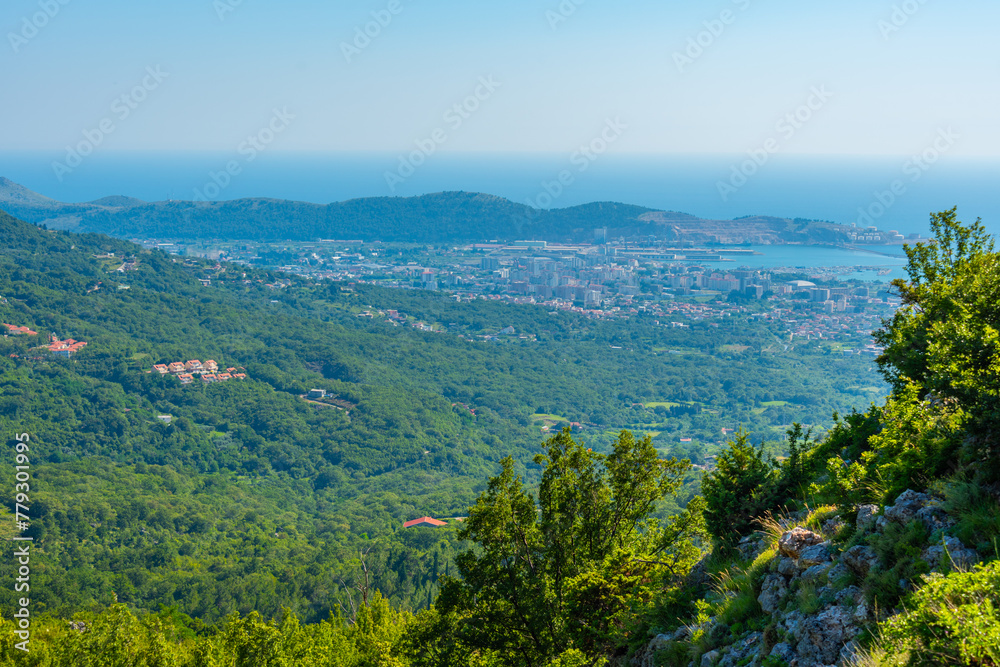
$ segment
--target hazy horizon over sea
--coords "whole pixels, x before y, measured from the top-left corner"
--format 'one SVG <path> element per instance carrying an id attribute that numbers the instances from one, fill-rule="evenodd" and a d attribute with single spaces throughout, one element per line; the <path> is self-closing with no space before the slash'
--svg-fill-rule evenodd
<path id="1" fill-rule="evenodd" d="M 560 208 L 598 201 L 613 201 L 664 210 L 680 211 L 705 218 L 728 219 L 757 214 L 863 224 L 908 233 L 927 233 L 929 213 L 958 205 L 961 219 L 971 221 L 981 216 L 990 232 L 1000 233 L 1000 204 L 993 192 L 1000 173 L 1000 160 L 942 157 L 935 164 L 921 166 L 908 158 L 774 155 L 762 167 L 749 164 L 747 155 L 654 156 L 604 154 L 591 161 L 570 155 L 544 154 L 476 154 L 444 153 L 428 156 L 410 174 L 399 153 L 321 153 L 261 152 L 251 161 L 238 152 L 97 152 L 70 171 L 57 174 L 52 163 L 65 161 L 65 151 L 0 152 L 0 174 L 45 196 L 65 202 L 84 202 L 110 195 L 127 195 L 148 201 L 205 198 L 225 200 L 262 196 L 324 204 L 362 197 L 409 196 L 445 191 L 484 192 L 541 208 Z M 225 187 L 213 186 L 212 174 L 223 172 L 231 161 L 240 168 Z"/>

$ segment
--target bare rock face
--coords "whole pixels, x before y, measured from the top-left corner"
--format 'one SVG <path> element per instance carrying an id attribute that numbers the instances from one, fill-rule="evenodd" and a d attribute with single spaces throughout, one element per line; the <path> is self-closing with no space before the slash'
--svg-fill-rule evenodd
<path id="1" fill-rule="evenodd" d="M 781 557 L 778 563 L 778 572 L 784 576 L 790 578 L 796 576 L 798 572 L 798 568 L 794 559 L 787 557 Z"/>
<path id="2" fill-rule="evenodd" d="M 978 553 L 974 550 L 966 548 L 958 538 L 952 537 L 945 537 L 942 544 L 931 545 L 922 552 L 922 557 L 932 568 L 937 569 L 954 565 L 961 568 L 969 567 L 979 561 Z"/>
<path id="3" fill-rule="evenodd" d="M 785 615 L 781 623 L 784 628 L 797 642 L 801 639 L 805 617 L 800 611 L 796 610 Z"/>
<path id="4" fill-rule="evenodd" d="M 823 522 L 822 527 L 824 532 L 829 536 L 834 536 L 847 524 L 838 516 Z"/>
<path id="5" fill-rule="evenodd" d="M 862 657 L 863 653 L 857 641 L 853 640 L 843 647 L 840 652 L 839 659 L 837 664 L 846 666 L 849 665 L 856 665 Z"/>
<path id="6" fill-rule="evenodd" d="M 660 634 L 653 638 L 643 650 L 637 651 L 630 661 L 631 667 L 655 667 L 656 663 L 656 654 L 664 649 L 668 643 L 674 638 L 670 635 Z"/>
<path id="7" fill-rule="evenodd" d="M 797 657 L 793 648 L 790 644 L 782 642 L 775 645 L 769 654 L 770 657 L 774 657 L 782 660 L 789 664 Z"/>
<path id="8" fill-rule="evenodd" d="M 701 667 L 710 667 L 718 662 L 720 657 L 720 652 L 716 650 L 713 650 L 702 655 L 701 662 Z"/>
<path id="9" fill-rule="evenodd" d="M 784 533 L 779 540 L 779 551 L 783 555 L 797 560 L 806 548 L 823 543 L 824 538 L 813 532 L 801 527 L 797 527 L 792 530 Z"/>
<path id="10" fill-rule="evenodd" d="M 807 569 L 819 565 L 832 562 L 832 555 L 829 541 L 807 547 L 801 551 L 798 560 L 798 565 L 799 569 Z"/>
<path id="11" fill-rule="evenodd" d="M 827 581 L 828 574 L 833 566 L 829 563 L 822 563 L 810 567 L 801 573 L 801 578 L 805 581 L 821 583 Z"/>
<path id="12" fill-rule="evenodd" d="M 838 593 L 836 597 L 837 604 L 843 605 L 856 604 L 863 600 L 863 595 L 861 589 L 855 586 L 849 586 Z"/>
<path id="13" fill-rule="evenodd" d="M 728 648 L 719 663 L 719 667 L 737 667 L 742 664 L 746 664 L 747 660 L 756 657 L 760 650 L 760 641 L 763 633 L 755 632 L 738 642 Z"/>
<path id="14" fill-rule="evenodd" d="M 886 519 L 904 525 L 908 523 L 916 517 L 917 513 L 931 502 L 933 498 L 926 494 L 916 492 L 911 490 L 907 490 L 896 499 L 895 504 L 885 509 L 884 515 Z"/>
<path id="15" fill-rule="evenodd" d="M 828 580 L 832 583 L 839 582 L 853 576 L 853 571 L 841 561 L 837 561 L 828 572 Z"/>
<path id="16" fill-rule="evenodd" d="M 833 664 L 838 660 L 842 647 L 859 633 L 851 611 L 841 606 L 834 606 L 816 615 L 806 618 L 802 625 L 802 636 L 796 648 L 799 658 L 798 667 L 814 667 Z"/>
<path id="17" fill-rule="evenodd" d="M 762 609 L 769 614 L 773 614 L 779 610 L 781 604 L 788 592 L 788 587 L 784 576 L 780 574 L 771 574 L 764 580 L 761 593 L 758 599 Z"/>
<path id="18" fill-rule="evenodd" d="M 933 533 L 940 530 L 946 530 L 955 526 L 957 522 L 953 519 L 939 506 L 935 504 L 931 504 L 922 508 L 916 513 L 916 517 L 921 521 L 930 533 Z"/>
<path id="19" fill-rule="evenodd" d="M 866 504 L 858 507 L 856 522 L 857 528 L 862 531 L 870 530 L 874 526 L 879 510 L 879 506 L 872 504 Z"/>
<path id="20" fill-rule="evenodd" d="M 879 564 L 879 560 L 877 555 L 871 547 L 858 545 L 847 550 L 842 556 L 842 562 L 853 571 L 862 577 L 866 576 L 870 570 Z"/>

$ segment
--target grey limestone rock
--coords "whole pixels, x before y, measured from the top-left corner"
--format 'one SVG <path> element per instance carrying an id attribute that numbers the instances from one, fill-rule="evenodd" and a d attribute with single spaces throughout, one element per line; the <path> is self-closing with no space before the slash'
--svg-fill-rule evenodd
<path id="1" fill-rule="evenodd" d="M 761 593 L 758 598 L 761 607 L 766 613 L 773 614 L 779 610 L 780 606 L 788 592 L 788 587 L 785 578 L 780 574 L 770 574 L 764 580 Z"/>
<path id="2" fill-rule="evenodd" d="M 798 559 L 803 551 L 807 548 L 824 542 L 824 538 L 813 532 L 801 527 L 797 527 L 792 530 L 786 532 L 779 538 L 779 550 L 782 555 L 795 559 Z"/>
<path id="3" fill-rule="evenodd" d="M 874 524 L 879 511 L 879 506 L 872 504 L 866 504 L 858 507 L 856 522 L 858 529 L 863 531 L 871 529 Z"/>
<path id="4" fill-rule="evenodd" d="M 823 522 L 822 526 L 823 532 L 832 537 L 837 534 L 846 524 L 841 517 L 837 516 Z"/>
<path id="5" fill-rule="evenodd" d="M 701 662 L 701 667 L 711 667 L 719 661 L 720 657 L 720 651 L 714 650 L 706 653 L 702 655 Z"/>
<path id="6" fill-rule="evenodd" d="M 915 518 L 918 512 L 934 500 L 931 496 L 911 490 L 907 490 L 900 495 L 892 506 L 886 508 L 884 514 L 885 518 L 894 522 L 905 525 Z"/>
<path id="7" fill-rule="evenodd" d="M 781 557 L 778 563 L 778 572 L 788 578 L 794 577 L 798 575 L 798 569 L 794 559 L 787 557 Z"/>
<path id="8" fill-rule="evenodd" d="M 832 583 L 842 582 L 853 576 L 853 571 L 841 561 L 837 561 L 833 566 L 828 573 L 828 580 Z"/>
<path id="9" fill-rule="evenodd" d="M 798 565 L 799 569 L 807 569 L 819 565 L 831 562 L 832 560 L 831 546 L 829 542 L 813 545 L 802 549 L 798 559 Z"/>
<path id="10" fill-rule="evenodd" d="M 950 529 L 956 525 L 956 521 L 949 516 L 941 507 L 935 504 L 930 504 L 917 511 L 916 516 L 924 525 L 930 533 Z"/>
<path id="11" fill-rule="evenodd" d="M 796 659 L 797 656 L 794 649 L 790 644 L 782 642 L 775 645 L 769 654 L 770 657 L 774 657 L 783 660 L 787 663 L 791 664 L 792 660 Z"/>
<path id="12" fill-rule="evenodd" d="M 816 615 L 806 618 L 802 625 L 802 636 L 796 648 L 799 658 L 799 667 L 814 667 L 833 664 L 838 660 L 842 647 L 859 633 L 851 611 L 841 606 L 834 606 Z"/>
<path id="13" fill-rule="evenodd" d="M 848 550 L 842 555 L 841 561 L 859 575 L 863 577 L 867 575 L 870 570 L 879 564 L 879 560 L 877 555 L 871 547 L 858 545 Z"/>
<path id="14" fill-rule="evenodd" d="M 811 581 L 821 583 L 827 581 L 827 577 L 833 566 L 829 563 L 822 563 L 810 567 L 803 572 L 801 576 L 804 581 Z"/>
<path id="15" fill-rule="evenodd" d="M 801 638 L 805 617 L 800 611 L 796 610 L 786 614 L 780 623 L 788 634 L 795 638 L 796 642 Z"/>
<path id="16" fill-rule="evenodd" d="M 664 649 L 668 643 L 674 639 L 671 635 L 663 634 L 659 634 L 649 641 L 644 649 L 637 651 L 630 661 L 631 667 L 655 667 L 656 663 L 656 654 Z"/>
<path id="17" fill-rule="evenodd" d="M 979 561 L 978 553 L 974 550 L 966 548 L 958 538 L 952 537 L 944 537 L 942 542 L 928 547 L 922 553 L 922 557 L 932 568 L 942 569 L 954 566 L 965 568 L 970 566 Z"/>

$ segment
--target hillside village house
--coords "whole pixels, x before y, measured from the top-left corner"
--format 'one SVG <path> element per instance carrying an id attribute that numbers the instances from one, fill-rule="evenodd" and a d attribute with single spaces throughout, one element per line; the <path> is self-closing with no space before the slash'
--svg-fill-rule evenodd
<path id="1" fill-rule="evenodd" d="M 37 335 L 37 332 L 32 330 L 27 327 L 18 326 L 4 323 L 3 326 L 7 328 L 10 335 Z"/>
<path id="2" fill-rule="evenodd" d="M 418 519 L 412 520 L 404 523 L 403 528 L 422 527 L 439 527 L 447 525 L 447 522 L 428 517 L 423 517 Z"/>
<path id="3" fill-rule="evenodd" d="M 213 360 L 208 360 L 203 363 L 196 359 L 185 362 L 175 362 L 168 364 L 158 364 L 153 366 L 153 370 L 162 375 L 172 374 L 178 377 L 182 384 L 192 384 L 195 374 L 199 375 L 204 384 L 227 381 L 233 379 L 246 379 L 246 374 L 234 367 L 230 367 L 219 373 L 218 363 Z"/>
<path id="4" fill-rule="evenodd" d="M 77 341 L 73 339 L 60 340 L 53 333 L 50 337 L 50 344 L 41 346 L 58 356 L 68 358 L 73 354 L 79 351 L 88 344 L 87 342 Z"/>

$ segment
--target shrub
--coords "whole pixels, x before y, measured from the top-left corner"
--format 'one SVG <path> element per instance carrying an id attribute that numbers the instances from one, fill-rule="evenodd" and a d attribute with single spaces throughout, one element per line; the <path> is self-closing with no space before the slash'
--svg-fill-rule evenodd
<path id="1" fill-rule="evenodd" d="M 872 538 L 872 546 L 882 563 L 891 564 L 888 569 L 876 568 L 868 574 L 864 586 L 867 600 L 883 609 L 890 609 L 896 606 L 907 592 L 908 588 L 930 571 L 930 567 L 921 557 L 922 549 L 927 546 L 929 536 L 927 530 L 920 521 L 914 520 L 904 527 L 897 524 L 889 524 L 882 533 Z M 899 584 L 905 581 L 905 588 Z"/>
<path id="2" fill-rule="evenodd" d="M 882 628 L 886 654 L 893 657 L 889 664 L 916 666 L 949 664 L 976 665 L 1000 665 L 1000 561 L 984 566 L 977 566 L 971 573 L 933 574 L 924 578 L 925 584 L 911 597 L 906 612 L 889 620 Z"/>
<path id="3" fill-rule="evenodd" d="M 717 468 L 702 480 L 702 492 L 706 502 L 705 518 L 708 530 L 724 547 L 729 547 L 743 535 L 753 530 L 755 519 L 771 509 L 776 500 L 775 495 L 776 463 L 764 455 L 763 447 L 755 447 L 749 443 L 749 434 L 741 429 L 726 451 L 717 458 Z"/>

